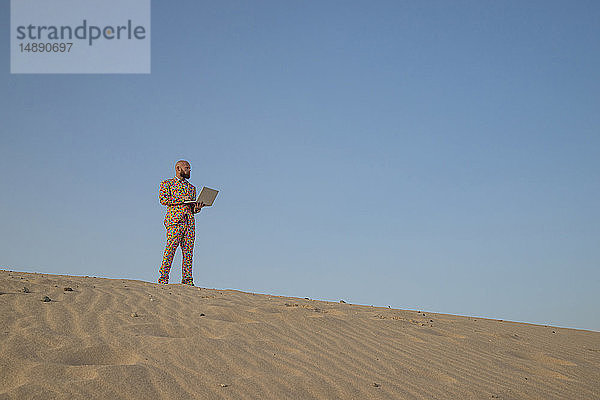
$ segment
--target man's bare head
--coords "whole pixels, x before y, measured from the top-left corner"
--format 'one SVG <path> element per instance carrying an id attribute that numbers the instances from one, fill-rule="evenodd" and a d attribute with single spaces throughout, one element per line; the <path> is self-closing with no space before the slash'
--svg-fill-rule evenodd
<path id="1" fill-rule="evenodd" d="M 176 162 L 175 167 L 175 173 L 177 177 L 182 178 L 189 179 L 190 177 L 191 166 L 190 166 L 189 162 L 188 162 L 184 160 L 180 160 Z"/>

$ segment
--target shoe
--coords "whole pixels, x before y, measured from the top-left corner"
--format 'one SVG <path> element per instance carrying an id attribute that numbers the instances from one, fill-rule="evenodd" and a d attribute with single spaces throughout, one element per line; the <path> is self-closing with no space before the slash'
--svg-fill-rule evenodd
<path id="1" fill-rule="evenodd" d="M 191 286 L 195 286 L 193 282 L 182 282 L 182 284 L 185 284 Z"/>

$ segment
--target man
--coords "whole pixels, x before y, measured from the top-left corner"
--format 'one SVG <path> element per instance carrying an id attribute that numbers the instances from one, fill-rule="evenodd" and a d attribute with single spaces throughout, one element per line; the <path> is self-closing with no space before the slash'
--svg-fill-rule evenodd
<path id="1" fill-rule="evenodd" d="M 161 204 L 168 207 L 164 221 L 167 235 L 166 245 L 163 256 L 162 264 L 159 271 L 160 275 L 157 283 L 168 284 L 169 274 L 176 248 L 181 245 L 183 255 L 182 266 L 182 283 L 194 286 L 192 274 L 192 261 L 195 236 L 195 223 L 194 214 L 199 212 L 204 205 L 203 203 L 185 204 L 184 201 L 196 201 L 196 188 L 187 181 L 190 177 L 191 168 L 189 162 L 180 159 L 175 166 L 175 177 L 160 182 L 159 199 Z"/>

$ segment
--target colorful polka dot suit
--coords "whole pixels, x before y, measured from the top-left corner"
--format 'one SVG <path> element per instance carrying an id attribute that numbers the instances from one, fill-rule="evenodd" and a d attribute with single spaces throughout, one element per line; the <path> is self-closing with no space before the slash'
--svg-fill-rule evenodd
<path id="1" fill-rule="evenodd" d="M 184 201 L 191 199 L 196 200 L 196 188 L 184 179 L 174 178 L 160 182 L 159 199 L 161 204 L 167 206 L 167 210 L 164 222 L 167 236 L 166 245 L 163 256 L 162 264 L 159 270 L 160 276 L 157 282 L 167 284 L 174 255 L 178 246 L 181 246 L 183 255 L 182 266 L 182 283 L 193 284 L 192 267 L 193 250 L 195 237 L 195 222 L 193 209 L 193 205 L 183 204 Z"/>

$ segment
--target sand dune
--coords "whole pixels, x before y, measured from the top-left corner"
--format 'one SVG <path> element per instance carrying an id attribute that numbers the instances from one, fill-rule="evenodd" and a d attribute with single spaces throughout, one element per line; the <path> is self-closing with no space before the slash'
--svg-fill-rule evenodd
<path id="1" fill-rule="evenodd" d="M 0 271 L 0 399 L 600 399 L 600 333 L 596 332 L 467 317 L 337 303 L 177 285 L 161 285 L 140 281 Z M 47 295 L 51 301 L 41 301 Z"/>

